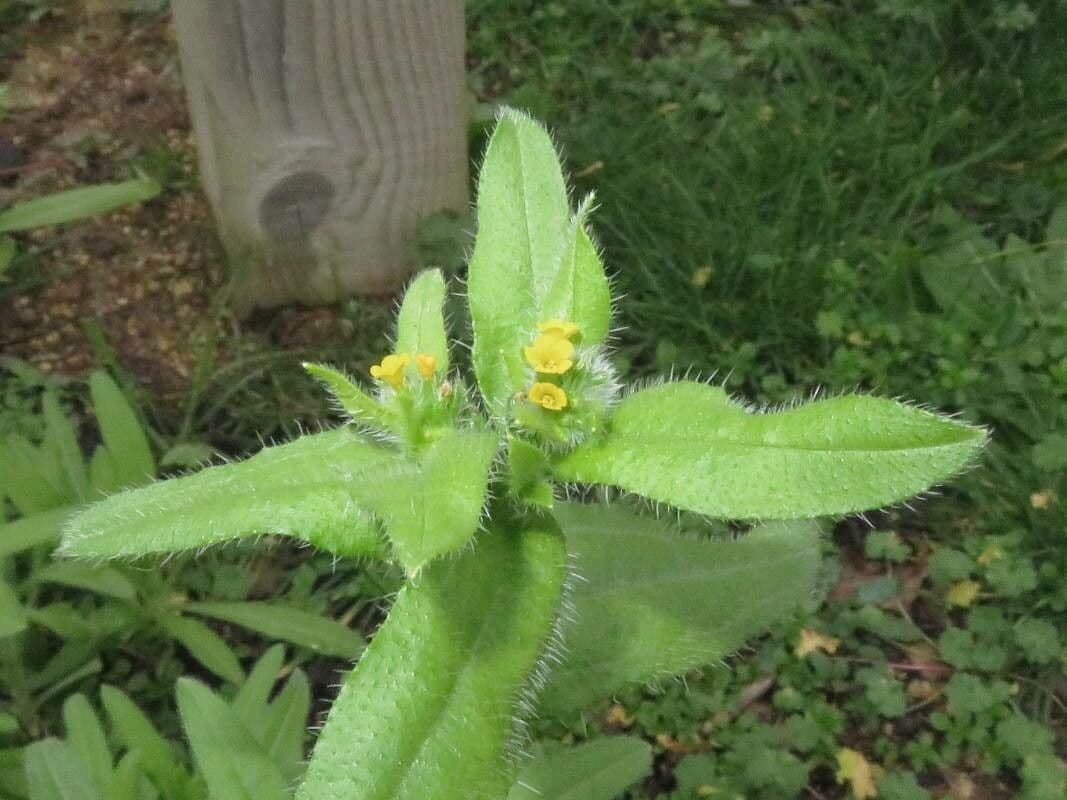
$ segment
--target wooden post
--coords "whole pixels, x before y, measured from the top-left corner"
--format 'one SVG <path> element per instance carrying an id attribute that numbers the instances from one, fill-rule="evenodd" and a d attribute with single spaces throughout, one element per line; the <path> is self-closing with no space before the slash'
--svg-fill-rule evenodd
<path id="1" fill-rule="evenodd" d="M 464 13 L 462 0 L 172 0 L 182 67 L 200 157 L 201 177 L 238 280 L 233 305 L 242 312 L 294 302 L 327 303 L 357 293 L 379 293 L 397 290 L 414 268 L 414 234 L 419 218 L 445 208 L 464 210 L 468 202 L 467 121 L 464 72 Z"/>

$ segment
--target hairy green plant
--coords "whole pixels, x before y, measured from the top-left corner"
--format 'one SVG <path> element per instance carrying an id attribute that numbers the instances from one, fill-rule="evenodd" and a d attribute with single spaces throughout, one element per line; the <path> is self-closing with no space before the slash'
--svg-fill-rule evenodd
<path id="1" fill-rule="evenodd" d="M 845 514 L 902 500 L 961 470 L 983 447 L 985 431 L 914 407 L 867 396 L 838 397 L 776 412 L 748 408 L 712 385 L 685 379 L 623 393 L 607 348 L 612 308 L 608 281 L 588 228 L 589 201 L 572 214 L 558 157 L 544 128 L 520 112 L 504 111 L 490 140 L 478 184 L 478 233 L 469 266 L 468 294 L 473 330 L 471 357 L 479 398 L 451 363 L 442 305 L 447 289 L 440 272 L 425 272 L 410 285 L 399 314 L 395 350 L 370 370 L 377 387 L 371 394 L 328 366 L 308 365 L 351 419 L 351 425 L 267 449 L 249 459 L 114 496 L 78 514 L 69 522 L 61 549 L 68 555 L 95 559 L 200 548 L 223 540 L 269 533 L 294 536 L 339 555 L 393 559 L 408 577 L 381 629 L 343 684 L 296 797 L 302 800 L 383 800 L 394 798 L 504 798 L 512 791 L 523 720 L 535 710 L 564 713 L 631 683 L 674 675 L 720 658 L 806 598 L 814 586 L 819 544 L 816 516 Z M 741 520 L 771 519 L 734 541 L 708 540 L 626 509 L 560 501 L 559 485 L 615 487 L 676 509 Z"/>

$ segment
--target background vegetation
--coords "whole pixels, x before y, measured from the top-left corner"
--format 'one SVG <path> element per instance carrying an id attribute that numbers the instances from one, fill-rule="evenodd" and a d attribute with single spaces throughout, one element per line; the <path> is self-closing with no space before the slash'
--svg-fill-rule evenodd
<path id="1" fill-rule="evenodd" d="M 1067 682 L 1064 677 L 1067 593 L 1067 104 L 1067 6 L 1062 2 L 870 0 L 866 2 L 738 3 L 668 0 L 507 3 L 469 0 L 468 15 L 473 159 L 497 102 L 524 107 L 553 126 L 580 193 L 596 191 L 599 240 L 618 283 L 619 365 L 648 374 L 671 369 L 717 375 L 731 390 L 767 405 L 850 387 L 916 399 L 993 427 L 993 443 L 984 464 L 923 503 L 837 523 L 826 548 L 825 598 L 731 661 L 677 684 L 631 691 L 569 720 L 541 722 L 535 736 L 545 749 L 628 730 L 654 745 L 654 770 L 631 790 L 631 798 L 754 797 L 1061 798 L 1067 795 Z M 0 649 L 0 796 L 24 797 L 15 749 L 42 737 L 86 729 L 78 692 L 102 713 L 116 753 L 135 736 L 117 686 L 175 743 L 182 740 L 173 691 L 179 675 L 199 675 L 231 700 L 257 656 L 288 679 L 286 710 L 314 721 L 328 705 L 335 673 L 373 630 L 400 577 L 371 565 L 337 564 L 304 550 L 243 547 L 87 576 L 49 561 L 49 530 L 94 487 L 123 481 L 94 463 L 97 443 L 126 456 L 145 449 L 164 474 L 216 455 L 239 455 L 329 417 L 323 398 L 298 366 L 306 357 L 338 362 L 361 374 L 384 349 L 390 302 L 360 299 L 337 309 L 287 310 L 238 324 L 227 315 L 222 265 L 197 186 L 164 8 L 131 0 L 120 11 L 36 0 L 0 0 L 0 207 L 72 186 L 150 176 L 164 191 L 153 201 L 87 223 L 11 234 L 16 247 L 0 273 L 0 339 L 8 355 L 0 385 L 0 487 L 16 532 L 40 542 L 14 553 L 12 526 L 0 529 L 0 609 L 17 607 Z M 469 220 L 438 217 L 425 224 L 418 258 L 461 277 Z M 133 406 L 134 425 L 97 377 L 93 396 L 82 378 L 94 364 L 108 370 Z M 339 621 L 360 634 L 308 633 L 306 616 L 280 626 L 278 608 Z M 289 642 L 284 668 L 263 653 L 278 639 Z M 181 746 L 165 745 L 174 770 L 185 770 Z M 42 490 L 25 498 L 31 461 Z"/>

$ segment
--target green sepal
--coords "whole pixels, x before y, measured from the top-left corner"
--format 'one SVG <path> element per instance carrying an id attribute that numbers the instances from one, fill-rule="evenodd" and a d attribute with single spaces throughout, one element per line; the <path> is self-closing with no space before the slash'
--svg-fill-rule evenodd
<path id="1" fill-rule="evenodd" d="M 438 372 L 444 374 L 449 366 L 448 342 L 443 310 L 447 289 L 441 270 L 435 269 L 422 272 L 410 283 L 405 293 L 398 315 L 395 352 L 409 354 L 413 360 L 408 369 L 415 371 L 414 358 L 417 354 L 426 354 L 435 357 Z"/>
<path id="2" fill-rule="evenodd" d="M 479 525 L 486 499 L 490 469 L 498 444 L 496 433 L 469 430 L 448 432 L 415 457 L 368 475 L 353 485 L 352 491 L 358 503 L 378 515 L 399 561 L 409 575 L 414 575 L 428 562 L 439 556 L 463 547 L 475 533 Z"/>
<path id="3" fill-rule="evenodd" d="M 508 747 L 515 734 L 515 720 L 526 706 L 523 699 L 532 684 L 555 621 L 566 571 L 564 543 L 553 520 L 542 516 L 528 516 L 480 535 L 474 546 L 453 559 L 439 559 L 428 566 L 417 582 L 404 585 L 389 615 L 342 688 L 320 736 L 297 800 L 497 800 L 505 796 L 514 776 Z"/>
<path id="4" fill-rule="evenodd" d="M 820 558 L 818 527 L 810 521 L 777 522 L 756 528 L 736 541 L 707 539 L 683 535 L 661 522 L 620 508 L 595 505 L 558 504 L 555 513 L 566 535 L 568 552 L 579 576 L 572 590 L 573 622 L 564 629 L 565 661 L 552 671 L 541 701 L 542 712 L 552 715 L 574 711 L 625 687 L 679 674 L 724 658 L 812 595 Z"/>
<path id="5" fill-rule="evenodd" d="M 355 422 L 372 426 L 391 429 L 395 427 L 395 415 L 366 393 L 348 376 L 344 372 L 324 364 L 305 362 L 301 365 L 310 375 L 321 382 L 327 389 L 341 411 Z"/>
<path id="6" fill-rule="evenodd" d="M 373 516 L 353 502 L 351 488 L 362 476 L 389 468 L 398 458 L 392 451 L 359 438 L 349 427 L 307 436 L 284 445 L 268 447 L 245 461 L 211 467 L 191 475 L 164 481 L 114 495 L 76 514 L 69 520 L 60 550 L 66 555 L 101 558 L 138 555 L 199 548 L 231 539 L 269 533 L 292 536 L 339 555 L 380 555 L 382 542 Z"/>
<path id="7" fill-rule="evenodd" d="M 512 437 L 508 445 L 508 482 L 512 494 L 524 503 L 551 509 L 554 504 L 554 493 L 552 485 L 547 479 L 550 474 L 550 464 L 547 456 L 542 449 L 520 438 Z"/>
<path id="8" fill-rule="evenodd" d="M 567 195 L 558 157 L 548 134 L 541 125 L 520 111 L 504 110 L 491 137 L 479 177 L 477 204 L 478 231 L 468 270 L 468 293 L 473 329 L 473 364 L 478 384 L 492 414 L 504 415 L 515 392 L 524 389 L 529 371 L 522 358 L 522 349 L 536 334 L 537 312 L 559 269 L 561 246 L 569 218 Z"/>
<path id="9" fill-rule="evenodd" d="M 743 519 L 787 519 L 856 512 L 904 500 L 961 471 L 985 445 L 986 431 L 921 409 L 877 397 L 856 395 L 820 400 L 779 412 L 755 413 L 730 400 L 722 389 L 696 382 L 676 382 L 645 389 L 625 398 L 609 421 L 609 433 L 579 447 L 556 463 L 557 476 L 565 480 L 613 485 L 677 507 L 717 517 Z"/>

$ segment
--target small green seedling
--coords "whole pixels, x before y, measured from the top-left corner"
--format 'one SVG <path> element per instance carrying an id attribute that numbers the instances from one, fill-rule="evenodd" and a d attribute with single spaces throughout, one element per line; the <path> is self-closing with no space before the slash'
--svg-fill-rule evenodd
<path id="1" fill-rule="evenodd" d="M 172 552 L 263 533 L 290 535 L 337 554 L 394 560 L 409 576 L 385 621 L 341 688 L 297 794 L 298 800 L 497 800 L 523 792 L 515 783 L 524 717 L 573 711 L 626 685 L 681 673 L 723 657 L 812 593 L 820 548 L 813 516 L 840 515 L 902 501 L 965 468 L 985 444 L 985 431 L 914 407 L 870 396 L 839 396 L 776 412 L 757 412 L 705 382 L 673 381 L 624 392 L 608 355 L 612 294 L 588 226 L 589 202 L 572 214 L 558 156 L 544 128 L 519 112 L 505 111 L 492 134 L 479 181 L 477 238 L 469 265 L 468 296 L 473 327 L 473 386 L 452 366 L 442 307 L 447 288 L 438 271 L 425 272 L 411 283 L 400 309 L 394 351 L 372 368 L 373 394 L 327 366 L 307 366 L 328 387 L 352 424 L 262 451 L 249 459 L 113 496 L 82 512 L 69 523 L 62 547 L 71 557 L 102 558 Z M 562 502 L 560 485 L 614 487 L 666 506 L 715 517 L 765 521 L 732 542 L 692 536 L 623 507 Z"/>

